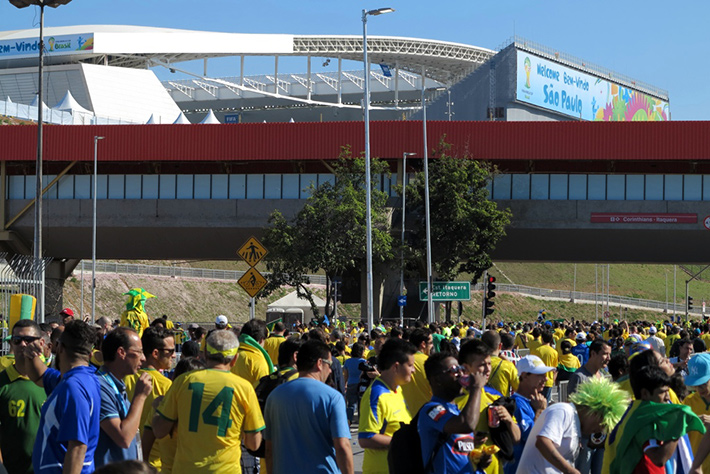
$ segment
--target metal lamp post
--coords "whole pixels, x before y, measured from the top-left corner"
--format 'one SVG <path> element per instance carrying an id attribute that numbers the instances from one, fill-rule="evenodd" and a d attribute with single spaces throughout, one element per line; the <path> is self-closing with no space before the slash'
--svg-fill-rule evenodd
<path id="1" fill-rule="evenodd" d="M 428 162 L 427 124 L 426 113 L 426 99 L 425 95 L 427 91 L 431 91 L 446 90 L 442 87 L 426 89 L 425 85 L 426 77 L 426 67 L 422 66 L 422 90 L 421 101 L 423 129 L 423 140 L 424 152 L 423 156 L 425 179 L 425 211 L 426 233 L 427 272 L 427 295 L 428 323 L 434 322 L 434 312 L 432 291 L 433 281 L 432 273 L 431 242 L 430 209 L 429 185 Z"/>
<path id="2" fill-rule="evenodd" d="M 365 139 L 366 181 L 366 220 L 367 286 L 367 307 L 368 333 L 374 328 L 374 317 L 373 276 L 372 249 L 372 226 L 371 193 L 370 139 L 369 136 L 369 112 L 370 96 L 369 89 L 370 69 L 367 51 L 367 16 L 377 16 L 382 14 L 394 12 L 393 8 L 381 8 L 374 10 L 362 10 L 363 34 L 363 58 L 365 71 L 364 90 L 364 105 Z"/>
<path id="3" fill-rule="evenodd" d="M 95 311 L 95 299 L 96 281 L 95 277 L 96 259 L 97 237 L 97 161 L 98 141 L 106 138 L 102 136 L 94 136 L 94 158 L 93 193 L 93 212 L 92 235 L 92 271 L 91 310 L 92 311 L 91 316 L 92 323 L 96 322 Z"/>
<path id="4" fill-rule="evenodd" d="M 44 323 L 44 304 L 45 300 L 44 267 L 42 261 L 42 192 L 43 134 L 43 74 L 44 44 L 43 39 L 44 17 L 44 10 L 45 6 L 56 8 L 61 5 L 68 4 L 72 0 L 8 0 L 12 5 L 18 8 L 23 8 L 33 5 L 40 6 L 40 23 L 38 51 L 39 49 L 38 108 L 37 149 L 36 164 L 36 180 L 34 226 L 34 246 L 33 250 L 34 264 L 34 275 L 41 280 L 40 290 L 37 296 L 37 311 L 39 311 L 39 321 Z"/>
<path id="5" fill-rule="evenodd" d="M 417 153 L 405 152 L 403 153 L 402 192 L 402 219 L 401 242 L 401 254 L 400 289 L 400 295 L 404 295 L 405 288 L 404 281 L 404 252 L 405 234 L 406 198 L 406 191 L 407 179 L 406 162 L 407 156 L 413 156 Z M 404 327 L 404 306 L 400 305 L 400 326 Z"/>

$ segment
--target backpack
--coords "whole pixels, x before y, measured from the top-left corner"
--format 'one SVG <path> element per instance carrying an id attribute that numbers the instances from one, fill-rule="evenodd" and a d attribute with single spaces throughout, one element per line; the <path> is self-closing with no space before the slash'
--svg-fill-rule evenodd
<path id="1" fill-rule="evenodd" d="M 265 407 L 268 396 L 275 388 L 289 380 L 292 375 L 298 371 L 294 368 L 289 368 L 284 370 L 279 370 L 269 375 L 262 377 L 255 389 L 257 397 L 262 414 L 265 412 Z M 257 450 L 246 450 L 253 456 L 261 458 L 265 457 L 265 441 L 263 438 L 261 444 Z"/>
<path id="2" fill-rule="evenodd" d="M 446 433 L 441 433 L 433 449 L 426 466 L 422 463 L 421 439 L 418 431 L 418 419 L 421 409 L 414 417 L 409 424 L 403 424 L 393 435 L 389 447 L 387 456 L 389 471 L 390 474 L 428 474 L 431 470 L 434 459 L 437 453 L 448 437 Z"/>

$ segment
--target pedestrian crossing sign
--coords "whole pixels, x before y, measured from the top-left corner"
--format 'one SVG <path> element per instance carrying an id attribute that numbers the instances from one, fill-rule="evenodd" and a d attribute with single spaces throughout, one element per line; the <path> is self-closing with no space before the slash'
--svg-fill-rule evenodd
<path id="1" fill-rule="evenodd" d="M 244 260 L 253 268 L 268 252 L 266 248 L 254 237 L 252 235 L 247 241 L 238 251 L 239 256 Z"/>

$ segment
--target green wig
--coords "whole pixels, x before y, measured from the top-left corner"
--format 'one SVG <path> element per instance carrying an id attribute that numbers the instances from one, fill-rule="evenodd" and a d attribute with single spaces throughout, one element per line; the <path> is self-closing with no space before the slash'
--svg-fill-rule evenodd
<path id="1" fill-rule="evenodd" d="M 604 377 L 595 377 L 583 383 L 578 386 L 576 392 L 569 397 L 569 401 L 580 406 L 586 407 L 589 412 L 600 417 L 602 426 L 607 430 L 612 430 L 620 420 L 628 406 L 630 401 L 628 397 L 628 393 L 622 389 L 608 378 Z"/>

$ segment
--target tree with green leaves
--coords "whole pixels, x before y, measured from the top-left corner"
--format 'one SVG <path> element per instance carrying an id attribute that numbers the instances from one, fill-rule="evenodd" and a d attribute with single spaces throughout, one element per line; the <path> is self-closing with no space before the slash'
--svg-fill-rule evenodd
<path id="1" fill-rule="evenodd" d="M 448 281 L 455 280 L 462 274 L 469 274 L 474 284 L 492 264 L 490 254 L 499 240 L 505 236 L 505 227 L 510 223 L 511 213 L 509 209 L 500 210 L 495 202 L 490 200 L 487 186 L 494 172 L 490 165 L 467 156 L 457 157 L 449 155 L 450 146 L 442 141 L 437 151 L 429 162 L 429 191 L 430 197 L 432 272 L 434 280 Z M 417 229 L 406 234 L 409 268 L 420 275 L 426 275 L 426 248 L 424 186 L 424 173 L 420 171 L 407 188 L 407 229 Z M 450 318 L 450 305 L 447 305 L 447 319 Z"/>
<path id="2" fill-rule="evenodd" d="M 264 242 L 269 251 L 265 259 L 267 268 L 271 273 L 267 283 L 257 297 L 263 298 L 284 285 L 295 287 L 299 297 L 307 298 L 317 316 L 317 310 L 307 276 L 322 270 L 327 275 L 326 300 L 326 313 L 330 307 L 332 296 L 331 286 L 333 278 L 353 269 L 362 268 L 366 255 L 365 158 L 353 157 L 349 147 L 343 147 L 340 157 L 333 167 L 335 181 L 323 183 L 319 187 L 310 186 L 311 194 L 303 207 L 292 220 L 288 221 L 278 209 L 269 216 L 269 227 L 265 228 Z M 371 196 L 373 265 L 393 259 L 392 240 L 389 221 L 390 215 L 386 207 L 388 195 L 379 190 L 380 175 L 389 173 L 388 164 L 378 159 L 371 159 L 372 192 Z"/>

